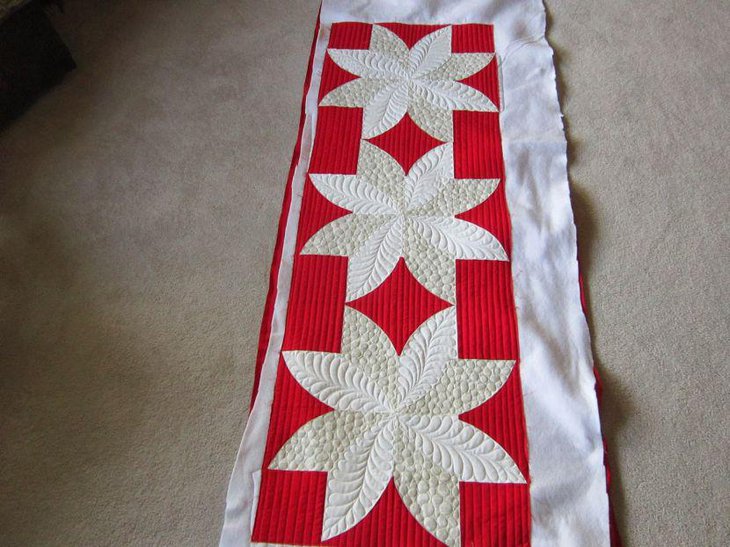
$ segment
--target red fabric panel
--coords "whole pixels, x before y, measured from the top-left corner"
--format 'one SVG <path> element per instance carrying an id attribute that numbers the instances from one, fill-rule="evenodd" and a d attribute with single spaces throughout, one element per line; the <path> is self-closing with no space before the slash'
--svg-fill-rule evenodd
<path id="1" fill-rule="evenodd" d="M 476 24 L 463 24 L 452 26 L 452 51 L 460 53 L 485 52 L 494 52 L 495 49 L 492 25 Z"/>
<path id="2" fill-rule="evenodd" d="M 312 256 L 302 255 L 295 261 L 286 330 L 282 350 L 301 350 L 339 352 L 345 296 L 347 265 L 347 259 L 343 257 L 327 256 Z"/>
<path id="3" fill-rule="evenodd" d="M 337 49 L 368 49 L 370 42 L 370 38 L 372 30 L 372 25 L 364 23 L 354 22 L 344 22 L 333 25 L 328 43 L 328 48 Z"/>
<path id="4" fill-rule="evenodd" d="M 327 173 L 352 174 L 356 173 L 359 150 L 360 135 L 362 131 L 362 110 L 339 107 L 319 108 L 315 140 L 310 161 L 309 172 L 318 174 Z"/>

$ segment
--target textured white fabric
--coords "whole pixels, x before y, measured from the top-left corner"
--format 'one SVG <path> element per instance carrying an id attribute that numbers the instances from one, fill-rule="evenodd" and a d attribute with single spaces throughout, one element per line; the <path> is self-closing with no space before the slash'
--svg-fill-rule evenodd
<path id="1" fill-rule="evenodd" d="M 391 156 L 363 139 L 361 146 L 357 175 L 309 174 L 312 182 L 322 196 L 339 206 L 353 212 L 328 224 L 311 237 L 303 249 L 302 254 L 349 256 L 347 300 L 352 301 L 374 290 L 392 273 L 399 259 L 403 257 L 410 271 L 427 290 L 453 304 L 455 298 L 456 259 L 507 260 L 507 256 L 498 240 L 489 231 L 454 217 L 473 208 L 487 199 L 497 187 L 498 180 L 454 179 L 452 144 L 446 144 L 432 149 L 415 162 L 407 175 Z"/>
<path id="2" fill-rule="evenodd" d="M 316 45 L 313 74 L 307 96 L 302 150 L 293 181 L 293 197 L 287 226 L 270 342 L 261 375 L 260 388 L 245 431 L 229 488 L 221 546 L 241 545 L 248 541 L 257 500 L 258 474 L 262 461 L 287 302 L 298 212 L 300 208 L 304 172 L 308 163 L 316 117 L 316 93 L 331 23 L 342 21 L 425 23 L 493 23 L 502 89 L 502 112 L 500 117 L 506 173 L 505 181 L 513 231 L 512 269 L 518 320 L 522 383 L 527 426 L 531 488 L 532 546 L 608 546 L 609 542 L 606 478 L 588 331 L 580 303 L 575 230 L 568 189 L 566 146 L 556 89 L 551 49 L 545 39 L 545 12 L 540 0 L 358 0 L 323 0 L 321 26 Z"/>
<path id="3" fill-rule="evenodd" d="M 291 374 L 303 388 L 334 410 L 305 423 L 283 446 L 270 464 L 271 469 L 301 471 L 326 471 L 327 475 L 322 540 L 329 539 L 355 526 L 374 508 L 392 478 L 404 505 L 425 529 L 449 547 L 457 547 L 461 544 L 459 483 L 525 483 L 524 477 L 507 452 L 484 432 L 460 419 L 460 415 L 484 403 L 500 389 L 511 373 L 515 361 L 458 359 L 456 308 L 451 307 L 433 315 L 414 331 L 399 355 L 386 335 L 369 317 L 353 309 L 345 308 L 342 347 L 340 354 L 311 351 L 283 351 L 284 359 Z"/>

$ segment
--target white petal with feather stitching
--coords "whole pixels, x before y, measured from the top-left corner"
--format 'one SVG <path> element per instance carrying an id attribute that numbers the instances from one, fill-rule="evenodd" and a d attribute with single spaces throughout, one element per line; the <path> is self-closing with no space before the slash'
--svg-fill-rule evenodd
<path id="1" fill-rule="evenodd" d="M 311 179 L 319 192 L 331 202 L 352 212 L 325 226 L 312 236 L 303 249 L 304 254 L 348 256 L 347 300 L 351 301 L 367 294 L 382 284 L 402 256 L 414 277 L 429 291 L 452 304 L 455 298 L 455 260 L 508 260 L 501 244 L 490 232 L 475 224 L 454 217 L 486 201 L 496 188 L 499 181 L 495 179 L 454 179 L 452 145 L 446 144 L 433 149 L 416 161 L 407 175 L 390 155 L 366 141 L 362 140 L 357 175 L 312 174 Z"/>
<path id="2" fill-rule="evenodd" d="M 359 78 L 335 88 L 322 99 L 321 106 L 364 107 L 363 124 L 363 138 L 371 138 L 390 130 L 408 113 L 415 123 L 432 136 L 446 142 L 453 141 L 453 110 L 496 112 L 497 108 L 489 98 L 479 91 L 459 81 L 479 72 L 493 60 L 494 53 L 452 53 L 452 27 L 445 27 L 427 35 L 409 49 L 396 34 L 384 27 L 373 26 L 370 50 L 329 49 L 329 56 L 338 66 Z"/>
<path id="3" fill-rule="evenodd" d="M 283 446 L 270 464 L 270 469 L 296 471 L 326 471 L 327 479 L 322 536 L 323 541 L 344 533 L 362 521 L 380 499 L 391 479 L 406 507 L 426 530 L 448 546 L 461 545 L 459 482 L 494 483 L 524 483 L 525 479 L 516 464 L 503 448 L 483 431 L 459 419 L 459 415 L 479 406 L 494 395 L 506 382 L 514 366 L 514 361 L 459 359 L 457 355 L 457 326 L 455 309 L 451 307 L 432 316 L 416 329 L 398 355 L 387 337 L 377 325 L 358 311 L 345 307 L 341 354 L 309 351 L 284 351 L 283 356 L 289 370 L 302 387 L 333 410 L 306 423 Z"/>

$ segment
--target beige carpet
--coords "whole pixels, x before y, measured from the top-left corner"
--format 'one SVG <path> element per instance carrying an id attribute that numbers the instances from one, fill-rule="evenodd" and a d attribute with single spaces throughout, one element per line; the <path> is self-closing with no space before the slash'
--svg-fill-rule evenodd
<path id="1" fill-rule="evenodd" d="M 281 197 L 297 127 L 300 93 L 317 7 L 316 1 L 66 1 L 67 15 L 54 18 L 80 67 L 0 136 L 0 444 L 0 544 L 10 546 L 213 545 L 218 537 L 227 482 L 242 430 Z M 614 470 L 614 496 L 619 524 L 628 545 L 730 545 L 728 413 L 728 133 L 730 5 L 726 2 L 551 0 L 549 38 L 557 51 L 563 108 L 569 130 L 572 181 L 583 265 L 590 290 L 595 350 L 605 380 L 604 423 Z"/>

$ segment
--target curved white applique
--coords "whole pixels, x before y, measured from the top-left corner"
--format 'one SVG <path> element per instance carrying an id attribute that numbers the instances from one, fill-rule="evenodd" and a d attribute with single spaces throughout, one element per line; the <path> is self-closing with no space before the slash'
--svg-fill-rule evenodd
<path id="1" fill-rule="evenodd" d="M 350 308 L 345 308 L 341 354 L 305 351 L 284 351 L 283 356 L 292 375 L 310 394 L 334 409 L 302 426 L 283 446 L 270 464 L 271 469 L 328 472 L 322 535 L 324 541 L 349 530 L 369 513 L 380 498 L 392 478 L 406 507 L 426 530 L 448 546 L 460 545 L 460 517 L 459 482 L 496 483 L 524 483 L 525 479 L 512 459 L 500 445 L 479 429 L 459 419 L 459 415 L 481 405 L 500 389 L 511 373 L 515 361 L 475 360 L 457 359 L 456 310 L 452 307 L 429 318 L 411 336 L 399 356 L 381 329 L 364 315 Z"/>
<path id="2" fill-rule="evenodd" d="M 385 27 L 373 26 L 370 50 L 329 49 L 329 55 L 337 65 L 359 78 L 343 84 L 325 96 L 319 104 L 326 106 L 363 107 L 363 138 L 371 138 L 383 133 L 396 125 L 406 113 L 427 133 L 443 141 L 453 141 L 453 110 L 459 110 L 496 112 L 497 108 L 489 98 L 479 91 L 459 81 L 479 72 L 493 60 L 494 53 L 452 53 L 451 40 L 451 27 L 444 27 L 424 37 L 409 50 L 400 38 Z"/>
<path id="3" fill-rule="evenodd" d="M 364 296 L 380 285 L 388 277 L 402 256 L 413 275 L 426 289 L 453 304 L 455 297 L 455 259 L 490 260 L 508 260 L 501 243 L 488 231 L 472 223 L 454 217 L 458 214 L 473 208 L 487 199 L 495 189 L 499 181 L 495 179 L 454 179 L 452 145 L 446 144 L 433 149 L 415 162 L 407 175 L 390 155 L 366 141 L 362 140 L 357 175 L 311 174 L 311 180 L 320 193 L 331 202 L 353 212 L 328 224 L 311 237 L 303 249 L 303 254 L 349 256 L 347 291 L 347 301 Z"/>

